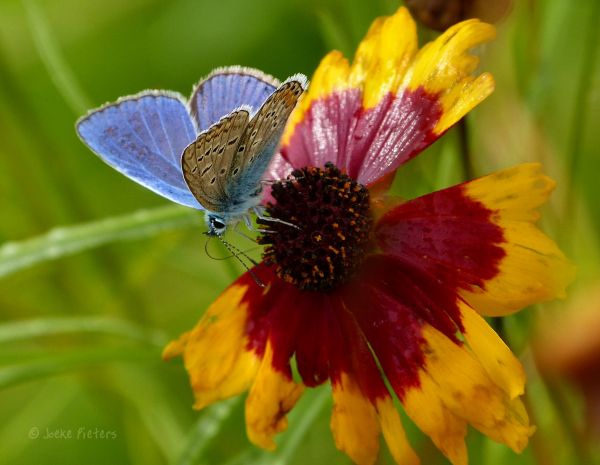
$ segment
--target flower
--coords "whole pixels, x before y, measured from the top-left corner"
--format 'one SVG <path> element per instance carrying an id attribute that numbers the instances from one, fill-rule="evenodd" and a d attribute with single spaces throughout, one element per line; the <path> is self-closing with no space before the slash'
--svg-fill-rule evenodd
<path id="1" fill-rule="evenodd" d="M 537 207 L 545 201 L 554 185 L 537 164 L 525 164 L 402 203 L 384 194 L 396 169 L 423 150 L 494 90 L 490 74 L 472 75 L 479 61 L 466 50 L 493 37 L 494 28 L 475 19 L 458 24 L 418 51 L 415 24 L 406 9 L 401 8 L 392 16 L 376 20 L 358 49 L 352 65 L 338 52 L 331 52 L 321 62 L 306 93 L 291 116 L 281 144 L 281 154 L 270 167 L 270 175 L 277 180 L 266 199 L 269 215 L 284 222 L 262 222 L 270 232 L 259 239 L 265 246 L 263 262 L 253 270 L 267 286 L 261 289 L 248 272 L 233 282 L 207 310 L 196 327 L 165 347 L 164 358 L 182 355 L 198 408 L 249 390 L 246 405 L 247 434 L 254 444 L 273 450 L 275 434 L 287 428 L 286 414 L 293 408 L 305 388 L 331 381 L 334 406 L 330 424 L 336 445 L 360 465 L 375 463 L 381 432 L 395 460 L 403 465 L 419 462 L 406 437 L 392 396 L 396 396 L 409 416 L 453 464 L 467 464 L 465 438 L 468 423 L 495 440 L 521 452 L 534 430 L 519 396 L 523 394 L 525 378 L 521 364 L 480 315 L 506 315 L 534 302 L 561 297 L 572 275 L 571 265 L 552 241 L 536 228 Z M 302 382 L 292 376 L 292 359 Z"/>

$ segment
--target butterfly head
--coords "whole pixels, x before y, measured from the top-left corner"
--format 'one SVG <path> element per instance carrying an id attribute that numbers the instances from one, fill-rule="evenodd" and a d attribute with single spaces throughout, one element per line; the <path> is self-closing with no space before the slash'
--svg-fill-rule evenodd
<path id="1" fill-rule="evenodd" d="M 222 236 L 226 230 L 227 226 L 227 221 L 220 215 L 212 213 L 206 214 L 206 220 L 208 228 L 207 235 L 212 236 Z"/>

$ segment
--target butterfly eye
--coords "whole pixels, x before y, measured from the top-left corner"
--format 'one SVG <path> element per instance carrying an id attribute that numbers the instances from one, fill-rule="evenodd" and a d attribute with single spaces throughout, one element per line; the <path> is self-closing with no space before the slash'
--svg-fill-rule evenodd
<path id="1" fill-rule="evenodd" d="M 210 221 L 211 221 L 211 226 L 216 230 L 221 230 L 225 228 L 225 223 L 220 220 L 213 217 Z"/>

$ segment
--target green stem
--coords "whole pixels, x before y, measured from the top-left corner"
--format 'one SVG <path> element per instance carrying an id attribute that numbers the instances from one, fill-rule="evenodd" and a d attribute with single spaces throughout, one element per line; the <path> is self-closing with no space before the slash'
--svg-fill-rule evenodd
<path id="1" fill-rule="evenodd" d="M 506 328 L 504 322 L 504 318 L 506 317 L 492 317 L 490 321 L 491 325 L 494 330 L 503 341 L 510 347 L 510 345 L 506 335 Z"/>
<path id="2" fill-rule="evenodd" d="M 547 376 L 541 375 L 547 390 L 549 396 L 555 408 L 555 412 L 559 419 L 559 423 L 563 425 L 563 428 L 571 444 L 575 457 L 577 457 L 577 463 L 586 464 L 592 463 L 591 459 L 592 455 L 586 442 L 584 434 L 578 426 L 573 414 L 573 410 L 567 401 L 561 387 L 557 381 Z"/>
<path id="3" fill-rule="evenodd" d="M 540 436 L 540 432 L 536 433 L 530 438 L 532 453 L 536 464 L 541 465 L 555 465 L 554 456 L 548 448 L 548 444 L 543 436 Z M 523 401 L 530 418 L 532 424 L 538 424 L 529 391 L 526 390 L 523 397 Z"/>
<path id="4" fill-rule="evenodd" d="M 466 180 L 470 180 L 474 178 L 474 170 L 472 164 L 472 159 L 469 141 L 469 131 L 467 121 L 467 116 L 464 116 L 459 122 L 457 126 L 458 134 L 459 148 L 464 179 Z"/>

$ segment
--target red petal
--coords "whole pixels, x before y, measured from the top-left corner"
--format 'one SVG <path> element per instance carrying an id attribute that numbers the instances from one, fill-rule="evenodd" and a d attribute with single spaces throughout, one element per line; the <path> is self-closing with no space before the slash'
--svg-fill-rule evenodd
<path id="1" fill-rule="evenodd" d="M 475 286 L 483 287 L 486 280 L 493 278 L 498 272 L 498 266 L 505 253 L 499 245 L 504 241 L 502 229 L 491 221 L 493 212 L 480 203 L 466 196 L 463 191 L 463 185 L 459 185 L 444 190 L 432 193 L 405 203 L 396 207 L 381 218 L 376 227 L 376 235 L 378 243 L 385 253 L 393 255 L 423 271 L 444 280 L 449 286 L 469 289 Z"/>
<path id="2" fill-rule="evenodd" d="M 361 90 L 352 88 L 340 91 L 314 101 L 302 120 L 295 128 L 294 134 L 282 149 L 283 156 L 295 167 L 314 166 L 322 166 L 327 162 L 332 162 L 364 185 L 372 184 L 387 174 L 394 171 L 401 165 L 420 152 L 438 138 L 442 134 L 434 134 L 433 130 L 442 115 L 441 107 L 435 95 L 429 94 L 420 87 L 414 91 L 404 89 L 397 95 L 390 93 L 373 108 L 364 109 Z"/>
<path id="3" fill-rule="evenodd" d="M 373 401 L 386 395 L 387 391 L 364 335 L 353 314 L 348 311 L 346 299 L 337 291 L 329 293 L 311 292 L 304 292 L 274 277 L 269 288 L 263 293 L 257 285 L 245 295 L 254 302 L 249 307 L 247 324 L 248 348 L 262 357 L 268 341 L 272 349 L 272 365 L 275 370 L 291 378 L 290 360 L 295 357 L 298 369 L 304 383 L 309 386 L 315 386 L 329 379 L 334 383 L 339 382 L 343 373 L 356 380 L 364 396 Z M 268 278 L 271 271 L 257 271 L 261 279 Z"/>
<path id="4" fill-rule="evenodd" d="M 371 347 L 396 393 L 401 399 L 407 388 L 419 386 L 419 371 L 424 365 L 422 326 L 428 322 L 459 345 L 456 333 L 462 329 L 456 294 L 452 288 L 448 288 L 434 277 L 395 258 L 380 255 L 368 257 L 358 286 L 349 287 L 347 305 L 355 316 Z"/>

